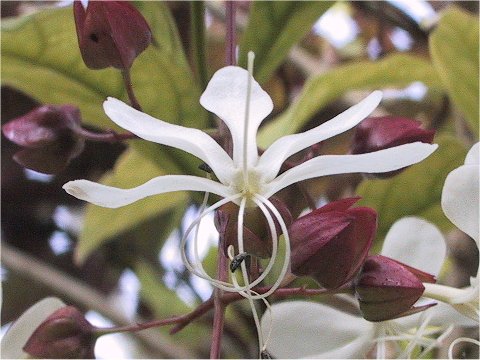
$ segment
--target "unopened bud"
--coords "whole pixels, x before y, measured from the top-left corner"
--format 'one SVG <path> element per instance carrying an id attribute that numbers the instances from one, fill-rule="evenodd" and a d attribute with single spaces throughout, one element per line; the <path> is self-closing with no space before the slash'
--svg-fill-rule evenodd
<path id="1" fill-rule="evenodd" d="M 22 116 L 15 119 L 2 126 L 2 131 L 5 137 L 24 148 L 14 155 L 14 160 L 23 166 L 44 173 L 57 173 L 65 168 L 73 158 L 77 156 L 83 151 L 84 145 L 84 138 L 77 133 L 81 126 L 81 120 L 79 108 L 69 105 L 43 105 Z"/>
<path id="2" fill-rule="evenodd" d="M 148 47 L 152 40 L 152 34 L 149 26 L 139 11 L 126 1 L 89 1 L 86 10 L 79 1 L 74 1 L 74 15 L 79 45 L 82 57 L 88 68 L 95 69 L 101 69 L 111 66 L 120 69 L 129 69 L 136 57 Z"/>
<path id="3" fill-rule="evenodd" d="M 244 217 L 243 237 L 244 243 L 244 251 L 249 254 L 262 258 L 269 258 L 272 254 L 272 238 L 266 217 L 259 208 L 247 208 Z M 215 217 L 215 224 L 219 233 L 224 239 L 224 253 L 228 257 L 228 247 L 233 246 L 235 250 L 234 253 L 238 254 L 238 206 L 232 203 L 228 203 L 216 210 Z M 290 212 L 286 205 L 280 200 L 276 198 L 269 198 L 271 202 L 279 212 L 283 220 L 288 227 L 292 221 Z M 277 236 L 281 236 L 282 232 L 280 225 L 272 214 L 274 221 Z"/>
<path id="4" fill-rule="evenodd" d="M 361 122 L 356 128 L 355 134 L 352 142 L 351 149 L 351 154 L 360 154 L 373 152 L 405 144 L 417 142 L 428 143 L 432 144 L 435 131 L 422 129 L 420 121 L 399 117 L 387 117 L 376 117 L 368 118 Z M 399 173 L 402 169 L 390 172 L 377 174 L 373 175 L 382 178 L 390 177 Z"/>
<path id="5" fill-rule="evenodd" d="M 422 282 L 435 282 L 435 277 L 431 275 L 384 256 L 378 255 L 368 256 L 355 282 L 355 294 L 359 302 L 360 308 L 365 319 L 371 321 L 382 321 L 412 314 L 423 310 L 435 304 L 430 304 L 419 307 L 412 307 L 417 300 L 421 297 L 425 289 Z"/>
<path id="6" fill-rule="evenodd" d="M 377 222 L 377 215 L 374 210 L 366 207 L 350 208 L 360 198 L 349 198 L 330 203 L 294 221 L 289 230 L 291 246 L 291 270 L 294 275 L 301 276 L 309 276 L 313 278 L 321 285 L 326 288 L 337 288 L 343 285 L 353 278 L 362 265 L 370 248 L 376 232 Z"/>
<path id="7" fill-rule="evenodd" d="M 24 351 L 37 358 L 94 358 L 94 349 L 96 338 L 94 331 L 95 328 L 87 321 L 82 313 L 74 307 L 68 306 L 58 310 L 48 317 L 34 332 L 29 339 L 24 347 Z"/>

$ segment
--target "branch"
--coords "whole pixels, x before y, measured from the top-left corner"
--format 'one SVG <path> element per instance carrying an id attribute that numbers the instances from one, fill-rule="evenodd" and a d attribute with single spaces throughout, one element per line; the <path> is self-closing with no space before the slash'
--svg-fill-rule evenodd
<path id="1" fill-rule="evenodd" d="M 1 259 L 4 266 L 12 271 L 42 284 L 48 287 L 53 291 L 61 294 L 66 298 L 73 302 L 96 311 L 110 319 L 115 323 L 122 326 L 126 326 L 132 322 L 121 312 L 116 309 L 103 294 L 74 278 L 23 252 L 3 242 L 2 246 Z M 136 334 L 139 340 L 153 352 L 168 358 L 192 358 L 194 355 L 187 350 L 181 347 L 169 338 L 154 330 L 150 330 Z M 136 322 L 144 322 L 143 319 L 137 318 Z"/>

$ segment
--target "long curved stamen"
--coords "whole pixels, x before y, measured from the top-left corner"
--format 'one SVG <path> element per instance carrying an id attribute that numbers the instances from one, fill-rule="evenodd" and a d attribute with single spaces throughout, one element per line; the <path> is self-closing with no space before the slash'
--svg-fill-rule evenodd
<path id="1" fill-rule="evenodd" d="M 435 347 L 440 345 L 443 341 L 446 338 L 451 334 L 455 327 L 453 324 L 452 324 L 435 340 L 421 352 L 418 356 L 418 358 L 422 358 L 427 354 Z"/>
<path id="2" fill-rule="evenodd" d="M 454 346 L 461 342 L 467 342 L 475 344 L 478 346 L 480 346 L 480 342 L 477 340 L 469 338 L 463 337 L 462 337 L 455 339 L 450 345 L 448 351 L 448 358 L 450 359 L 454 359 L 453 354 L 453 350 Z"/>
<path id="3" fill-rule="evenodd" d="M 247 288 L 245 294 L 241 293 L 248 299 L 256 327 L 258 336 L 259 349 L 263 349 L 263 333 L 260 326 L 260 321 L 253 299 L 252 292 L 249 287 L 249 279 L 245 262 L 241 262 L 241 270 L 244 284 Z M 243 232 L 245 209 L 247 200 L 244 196 L 241 201 L 238 214 L 237 233 L 238 244 L 239 252 L 242 253 L 244 252 Z M 236 286 L 239 286 L 233 273 L 232 280 Z"/>
<path id="4" fill-rule="evenodd" d="M 195 228 L 194 243 L 194 255 L 195 265 L 198 266 L 202 267 L 202 262 L 200 259 L 198 247 L 198 242 L 200 226 L 200 221 Z M 203 199 L 202 203 L 200 207 L 200 215 L 201 213 L 202 215 L 205 210 L 208 200 L 209 196 L 209 192 L 206 192 Z"/>
<path id="5" fill-rule="evenodd" d="M 288 232 L 285 222 L 278 211 L 271 202 L 260 195 L 256 194 L 253 200 L 257 206 L 261 209 L 269 224 L 271 234 L 273 243 L 272 256 L 267 267 L 260 277 L 258 278 L 247 287 L 249 289 L 264 279 L 269 273 L 273 265 L 277 255 L 278 249 L 278 239 L 276 229 L 272 217 L 269 212 L 265 207 L 264 204 L 270 209 L 279 223 L 284 234 L 285 248 L 285 259 L 280 273 L 276 281 L 268 291 L 260 295 L 254 296 L 251 299 L 262 299 L 272 294 L 281 284 L 287 271 L 290 260 L 290 244 Z M 248 299 L 249 295 L 239 289 L 239 293 Z M 241 250 L 239 244 L 239 251 L 241 254 L 243 247 Z"/>
<path id="6" fill-rule="evenodd" d="M 279 275 L 276 282 L 272 286 L 268 292 L 261 295 L 266 297 L 273 293 L 281 284 L 288 270 L 290 262 L 291 249 L 290 248 L 290 241 L 287 227 L 280 213 L 270 201 L 261 195 L 255 194 L 255 197 L 261 202 L 266 205 L 271 212 L 272 212 L 280 226 L 284 237 L 285 247 L 285 256 L 283 265 Z"/>
<path id="7" fill-rule="evenodd" d="M 385 333 L 385 329 L 382 325 L 380 328 L 380 332 L 379 341 L 377 342 L 376 351 L 376 358 L 379 359 L 385 359 L 386 357 L 386 348 Z"/>
<path id="8" fill-rule="evenodd" d="M 261 201 L 254 197 L 253 200 L 260 209 L 267 220 L 272 238 L 272 255 L 267 266 L 260 276 L 251 283 L 247 284 L 242 288 L 237 286 L 238 283 L 234 282 L 235 278 L 231 278 L 239 292 L 239 293 L 246 298 L 252 297 L 247 291 L 250 290 L 266 278 L 270 272 L 275 262 L 277 256 L 278 250 L 278 238 L 276 228 L 272 217 L 267 208 L 263 205 Z M 243 246 L 243 226 L 241 232 L 239 227 L 238 229 L 239 239 L 239 253 L 242 253 L 244 249 Z M 269 292 L 259 295 L 253 296 L 253 299 L 263 299 L 271 293 L 271 289 Z M 240 211 L 238 216 L 239 220 L 241 216 Z M 240 234 L 242 235 L 240 239 Z"/>
<path id="9" fill-rule="evenodd" d="M 188 270 L 194 274 L 210 282 L 212 285 L 228 292 L 239 292 L 243 297 L 248 297 L 244 291 L 250 290 L 266 278 L 273 267 L 276 259 L 276 255 L 278 251 L 278 238 L 273 219 L 268 211 L 262 203 L 258 199 L 253 199 L 260 208 L 266 217 L 272 236 L 272 250 L 273 254 L 267 266 L 260 276 L 251 283 L 242 287 L 236 283 L 232 284 L 215 279 L 208 275 L 204 269 L 202 263 L 199 259 L 198 250 L 196 251 L 194 264 L 190 263 L 185 254 L 186 241 L 190 233 L 195 226 L 197 226 L 204 216 L 221 205 L 214 204 L 215 208 L 214 209 L 210 208 L 201 213 L 201 214 L 189 227 L 182 238 L 181 244 L 182 254 L 182 258 Z M 261 294 L 253 297 L 255 299 L 261 299 L 272 293 L 270 291 L 267 295 Z M 198 237 L 194 237 L 195 244 L 197 245 Z"/>
<path id="10" fill-rule="evenodd" d="M 407 356 L 410 358 L 411 354 L 417 345 L 418 344 L 420 343 L 423 338 L 424 333 L 431 319 L 431 315 L 426 315 L 426 313 L 422 313 L 420 317 L 420 325 L 418 329 L 415 333 L 413 339 L 410 341 L 405 350 Z"/>
<path id="11" fill-rule="evenodd" d="M 223 205 L 227 203 L 237 199 L 241 197 L 241 194 L 237 194 L 223 199 L 212 205 L 201 213 L 189 226 L 183 235 L 180 244 L 182 261 L 188 270 L 199 277 L 211 282 L 214 283 L 214 282 L 223 283 L 206 275 L 200 262 L 199 266 L 204 273 L 198 271 L 189 261 L 187 257 L 185 249 L 187 240 L 189 235 L 194 228 L 199 224 L 204 217 L 218 208 Z M 232 291 L 231 288 L 227 288 L 226 291 Z M 224 283 L 227 286 L 232 284 Z"/>
<path id="12" fill-rule="evenodd" d="M 248 131 L 249 123 L 250 107 L 251 93 L 253 74 L 254 53 L 250 51 L 248 54 L 248 68 L 247 93 L 245 109 L 244 131 L 243 136 L 243 178 L 245 186 L 245 189 L 248 189 L 249 182 L 248 175 L 248 147 L 247 149 L 248 141 Z"/>
<path id="13" fill-rule="evenodd" d="M 203 267 L 203 265 L 199 258 L 198 251 L 196 244 L 198 240 L 198 236 L 194 237 L 194 242 L 195 258 L 193 263 L 191 263 L 186 254 L 186 242 L 192 230 L 197 227 L 197 230 L 199 224 L 204 217 L 224 204 L 241 197 L 241 194 L 237 194 L 228 198 L 221 200 L 202 212 L 189 226 L 182 237 L 180 245 L 182 260 L 187 269 L 193 274 L 209 282 L 214 286 L 228 292 L 237 292 L 241 294 L 245 291 L 251 289 L 264 279 L 269 273 L 262 273 L 262 275 L 251 284 L 242 287 L 237 284 L 237 285 L 215 279 L 208 275 Z M 269 295 L 262 294 L 255 297 L 255 299 L 259 299 Z M 272 258 L 267 268 L 271 268 L 275 259 Z"/>

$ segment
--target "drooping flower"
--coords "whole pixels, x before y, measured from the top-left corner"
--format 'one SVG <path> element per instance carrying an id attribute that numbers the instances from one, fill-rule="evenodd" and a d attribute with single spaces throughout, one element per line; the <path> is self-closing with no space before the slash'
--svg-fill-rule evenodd
<path id="1" fill-rule="evenodd" d="M 264 315 L 261 321 L 263 332 L 272 331 L 265 347 L 274 356 L 280 358 L 363 358 L 373 349 L 377 358 L 386 358 L 390 344 L 395 353 L 393 357 L 408 358 L 417 345 L 423 348 L 423 354 L 438 346 L 451 331 L 454 326 L 476 326 L 475 322 L 455 311 L 447 305 L 441 303 L 425 311 L 397 319 L 379 322 L 370 322 L 362 318 L 359 310 L 357 314 L 345 312 L 320 303 L 301 301 L 287 301 L 274 304 Z M 381 253 L 436 275 L 439 273 L 446 253 L 444 240 L 437 228 L 423 220 L 410 217 L 401 219 L 394 224 L 387 235 Z M 352 306 L 356 305 L 351 298 L 342 297 L 343 300 L 350 300 Z M 397 342 L 403 342 L 403 348 Z"/>
<path id="2" fill-rule="evenodd" d="M 253 53 L 249 53 L 248 71 L 236 66 L 228 66 L 217 71 L 212 78 L 200 99 L 201 105 L 224 121 L 231 133 L 233 145 L 232 157 L 212 138 L 203 131 L 172 124 L 156 119 L 129 106 L 117 99 L 109 98 L 104 104 L 105 113 L 117 124 L 144 139 L 183 150 L 199 158 L 211 168 L 218 181 L 189 175 L 172 175 L 160 176 L 132 189 L 120 189 L 84 180 L 71 181 L 63 186 L 70 195 L 103 207 L 115 208 L 127 205 L 148 196 L 176 191 L 197 191 L 213 193 L 224 198 L 208 208 L 189 226 L 182 240 L 182 257 L 186 267 L 193 273 L 208 280 L 214 285 L 224 290 L 237 292 L 251 300 L 265 298 L 277 289 L 288 269 L 290 254 L 289 234 L 282 216 L 269 198 L 284 188 L 297 182 L 321 176 L 356 172 L 375 173 L 390 171 L 414 164 L 428 157 L 438 146 L 417 142 L 366 154 L 354 155 L 328 155 L 315 157 L 279 175 L 280 167 L 288 157 L 319 142 L 348 130 L 355 126 L 374 110 L 381 100 L 381 91 L 375 91 L 364 100 L 326 123 L 303 133 L 285 136 L 276 141 L 259 157 L 257 147 L 256 134 L 262 120 L 268 116 L 273 108 L 272 100 L 253 78 Z M 272 256 L 264 271 L 255 281 L 249 282 L 245 262 L 240 265 L 244 284 L 240 286 L 233 277 L 233 284 L 212 279 L 204 270 L 197 256 L 193 264 L 187 259 L 184 249 L 188 234 L 196 227 L 203 217 L 230 201 L 238 204 L 238 253 L 245 253 L 243 228 L 245 214 L 251 208 L 258 207 L 267 221 L 272 239 Z M 268 292 L 260 295 L 252 295 L 251 289 L 265 279 L 273 267 L 278 251 L 278 236 L 274 221 L 280 224 L 285 244 L 285 256 L 277 280 Z M 198 230 L 194 239 L 198 242 Z"/>
<path id="3" fill-rule="evenodd" d="M 62 301 L 56 298 L 45 298 L 35 304 L 22 314 L 10 327 L 2 339 L 1 344 L 1 348 L 2 358 L 10 358 L 14 359 L 23 358 L 28 358 L 29 356 L 23 349 L 28 340 L 37 328 L 39 326 L 51 315 L 56 311 L 66 306 Z"/>

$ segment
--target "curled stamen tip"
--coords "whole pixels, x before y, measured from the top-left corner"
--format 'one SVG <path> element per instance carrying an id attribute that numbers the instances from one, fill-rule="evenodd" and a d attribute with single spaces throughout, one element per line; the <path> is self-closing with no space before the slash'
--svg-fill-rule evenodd
<path id="1" fill-rule="evenodd" d="M 230 271 L 233 273 L 240 267 L 242 263 L 249 255 L 249 254 L 245 252 L 243 253 L 238 254 L 231 259 L 230 267 Z"/>
<path id="2" fill-rule="evenodd" d="M 271 355 L 265 350 L 262 350 L 260 356 L 261 359 L 272 359 Z"/>

